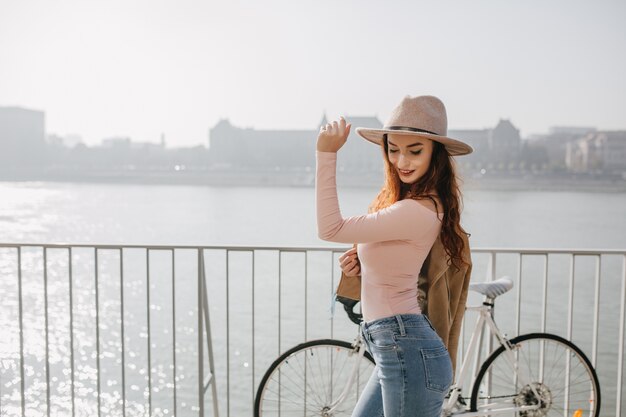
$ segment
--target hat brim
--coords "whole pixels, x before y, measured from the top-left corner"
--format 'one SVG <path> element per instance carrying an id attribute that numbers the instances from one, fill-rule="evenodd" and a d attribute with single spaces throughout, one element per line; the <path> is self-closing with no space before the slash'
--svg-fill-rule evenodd
<path id="1" fill-rule="evenodd" d="M 436 141 L 444 145 L 446 149 L 451 156 L 459 156 L 469 154 L 473 152 L 473 148 L 469 145 L 459 140 L 443 136 L 421 132 L 414 132 L 402 130 L 381 129 L 361 128 L 357 128 L 356 131 L 361 137 L 377 145 L 382 145 L 383 141 L 383 136 L 386 134 L 395 134 L 420 137 Z"/>

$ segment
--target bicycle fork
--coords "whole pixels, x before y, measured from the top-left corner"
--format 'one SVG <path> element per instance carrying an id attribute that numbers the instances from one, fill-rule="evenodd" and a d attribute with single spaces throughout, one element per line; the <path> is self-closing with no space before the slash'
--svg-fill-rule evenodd
<path id="1" fill-rule="evenodd" d="M 322 417 L 331 417 L 335 411 L 347 397 L 351 389 L 357 375 L 359 366 L 366 350 L 363 344 L 362 336 L 359 334 L 355 341 L 353 351 L 349 355 L 350 358 L 354 355 L 359 355 L 353 362 L 352 368 L 346 385 L 339 396 L 337 398 L 328 408 L 322 411 Z"/>

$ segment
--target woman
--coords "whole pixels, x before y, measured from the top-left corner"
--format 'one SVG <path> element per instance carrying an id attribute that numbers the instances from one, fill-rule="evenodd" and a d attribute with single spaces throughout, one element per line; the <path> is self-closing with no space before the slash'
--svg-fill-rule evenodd
<path id="1" fill-rule="evenodd" d="M 328 241 L 357 244 L 356 251 L 348 251 L 342 260 L 344 272 L 361 273 L 361 297 L 363 317 L 362 334 L 376 362 L 376 367 L 353 413 L 354 417 L 369 417 L 438 416 L 453 375 L 452 363 L 445 345 L 421 310 L 418 301 L 417 281 L 421 268 L 438 236 L 452 265 L 460 269 L 464 265 L 467 242 L 460 224 L 461 199 L 451 156 L 468 154 L 473 150 L 468 144 L 447 137 L 447 118 L 444 104 L 434 96 L 406 97 L 394 111 L 383 129 L 356 129 L 363 138 L 382 146 L 387 181 L 371 206 L 369 215 L 342 218 L 338 203 L 335 178 L 337 152 L 346 142 L 351 126 L 343 118 L 321 127 L 317 143 L 317 175 L 316 190 L 318 231 L 320 238 Z"/>

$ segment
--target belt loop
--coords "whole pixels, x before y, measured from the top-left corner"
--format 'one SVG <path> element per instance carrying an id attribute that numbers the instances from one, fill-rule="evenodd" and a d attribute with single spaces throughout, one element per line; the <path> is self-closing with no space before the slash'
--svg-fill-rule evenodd
<path id="1" fill-rule="evenodd" d="M 401 336 L 405 336 L 406 334 L 405 329 L 401 315 L 397 315 L 395 316 L 399 326 L 400 334 Z"/>
<path id="2" fill-rule="evenodd" d="M 360 324 L 360 334 L 366 346 L 368 345 L 369 341 L 369 334 L 367 330 L 367 324 L 364 319 Z"/>

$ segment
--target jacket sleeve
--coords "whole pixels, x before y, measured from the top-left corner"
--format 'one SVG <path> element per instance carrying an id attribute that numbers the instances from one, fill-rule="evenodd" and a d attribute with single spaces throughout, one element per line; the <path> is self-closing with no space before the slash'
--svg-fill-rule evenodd
<path id="1" fill-rule="evenodd" d="M 336 188 L 336 153 L 317 151 L 316 195 L 318 235 L 323 240 L 341 243 L 363 243 L 407 239 L 419 240 L 429 236 L 433 228 L 439 227 L 439 220 L 436 213 L 417 201 L 412 199 L 401 200 L 386 208 L 374 213 L 346 218 L 342 217 L 339 206 Z"/>
<path id="2" fill-rule="evenodd" d="M 471 261 L 465 274 L 461 292 L 457 303 L 456 304 L 456 310 L 453 314 L 452 322 L 450 328 L 447 347 L 452 360 L 453 369 L 454 373 L 456 369 L 456 363 L 461 326 L 464 317 L 469 285 L 471 277 L 472 264 Z"/>

